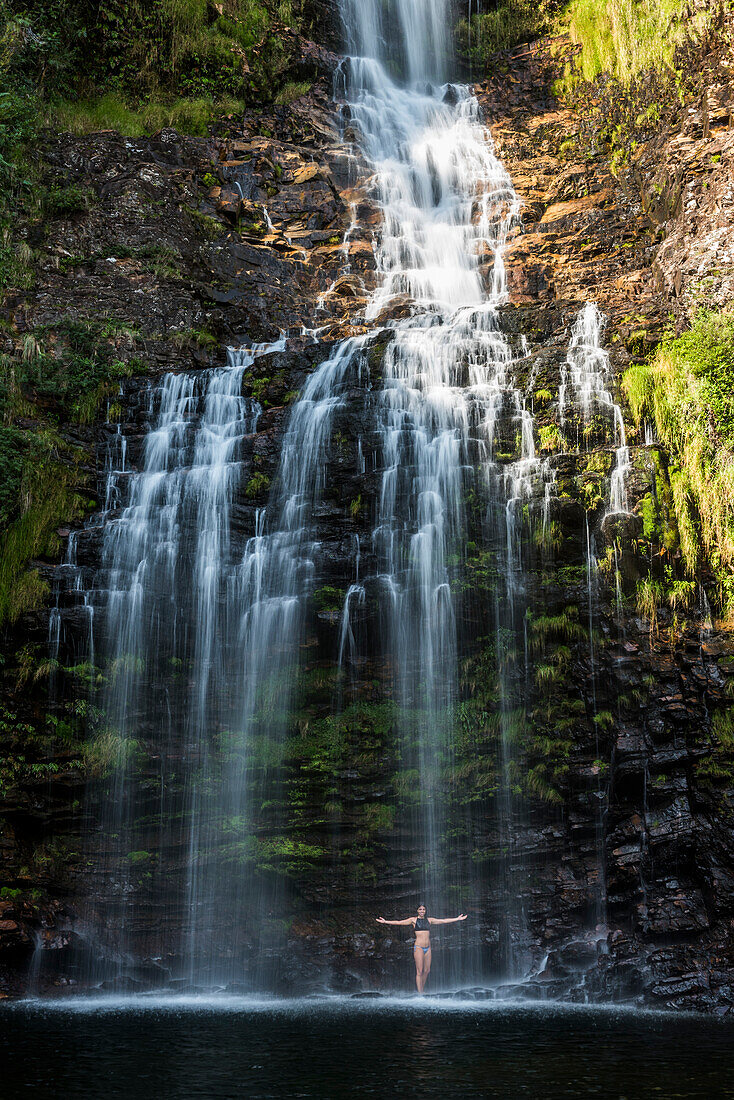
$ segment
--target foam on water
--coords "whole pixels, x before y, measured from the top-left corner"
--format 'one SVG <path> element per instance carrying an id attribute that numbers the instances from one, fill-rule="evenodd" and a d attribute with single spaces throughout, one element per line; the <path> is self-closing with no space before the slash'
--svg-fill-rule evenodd
<path id="1" fill-rule="evenodd" d="M 343 996 L 327 994 L 298 998 L 270 998 L 262 996 L 238 996 L 223 994 L 182 995 L 153 992 L 149 994 L 119 996 L 109 995 L 19 1000 L 0 1005 L 0 1012 L 66 1013 L 73 1015 L 160 1013 L 250 1014 L 280 1016 L 324 1015 L 394 1013 L 406 1016 L 432 1014 L 479 1014 L 553 1016 L 625 1017 L 631 1015 L 644 1018 L 677 1019 L 688 1017 L 711 1019 L 696 1013 L 655 1009 L 629 1004 L 581 1004 L 553 1001 L 536 1001 L 520 998 L 469 998 L 456 994 L 396 996 L 392 995 Z"/>

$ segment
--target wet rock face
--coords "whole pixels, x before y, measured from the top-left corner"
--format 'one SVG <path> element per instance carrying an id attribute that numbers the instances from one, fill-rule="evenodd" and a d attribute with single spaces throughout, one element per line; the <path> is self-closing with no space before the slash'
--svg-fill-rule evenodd
<path id="1" fill-rule="evenodd" d="M 500 315 L 515 344 L 518 374 L 556 478 L 553 544 L 528 551 L 529 603 L 545 617 L 544 658 L 563 667 L 550 698 L 536 685 L 528 690 L 523 765 L 543 783 L 516 791 L 505 830 L 495 795 L 496 759 L 473 746 L 455 788 L 462 821 L 456 844 L 457 876 L 468 868 L 482 886 L 463 939 L 485 974 L 507 969 L 508 843 L 525 924 L 511 929 L 526 973 L 523 995 L 643 999 L 658 1006 L 728 1010 L 734 1003 L 733 766 L 711 716 L 728 713 L 731 638 L 694 608 L 684 629 L 664 609 L 654 624 L 637 610 L 633 587 L 647 567 L 642 502 L 664 482 L 665 456 L 633 439 L 628 517 L 605 517 L 613 455 L 608 441 L 561 449 L 557 394 L 575 314 L 594 298 L 605 312 L 614 372 L 626 368 L 643 343 L 654 347 L 673 298 L 693 296 L 696 268 L 728 236 L 723 191 L 729 145 L 711 96 L 708 128 L 685 133 L 687 165 L 695 160 L 699 141 L 717 141 L 711 177 L 721 219 L 682 165 L 681 190 L 697 196 L 697 206 L 670 200 L 663 245 L 650 230 L 655 214 L 609 173 L 604 155 L 560 147 L 580 133 L 579 119 L 556 105 L 548 89 L 554 73 L 541 52 L 506 57 L 510 72 L 478 89 L 497 148 L 523 201 L 522 221 L 505 255 L 511 299 Z M 223 362 L 225 346 L 293 333 L 288 350 L 261 357 L 245 375 L 244 392 L 263 406 L 257 429 L 243 445 L 241 487 L 232 514 L 235 541 L 244 547 L 277 470 L 291 405 L 306 380 L 345 334 L 361 331 L 360 311 L 374 281 L 372 239 L 379 221 L 332 104 L 329 76 L 322 75 L 309 94 L 289 107 L 222 121 L 210 142 L 168 132 L 135 142 L 110 134 L 49 140 L 43 152 L 49 173 L 94 194 L 89 211 L 49 222 L 35 292 L 10 301 L 7 315 L 20 334 L 104 316 L 130 329 L 115 335 L 117 351 L 136 373 L 123 387 L 115 422 L 78 429 L 103 494 L 105 458 L 120 428 L 128 441 L 128 468 L 137 469 L 152 421 L 151 388 L 166 370 L 204 371 Z M 325 988 L 347 991 L 411 981 L 402 937 L 374 931 L 374 915 L 411 913 L 420 839 L 406 833 L 404 806 L 394 798 L 397 763 L 375 593 L 367 596 L 350 623 L 367 654 L 349 668 L 354 721 L 341 757 L 307 752 L 333 707 L 343 596 L 355 576 L 357 546 L 363 575 L 372 573 L 371 527 L 378 484 L 371 391 L 380 381 L 385 339 L 377 339 L 334 422 L 323 501 L 317 516 L 316 591 L 304 648 L 305 700 L 296 745 L 282 767 L 290 804 L 271 808 L 265 831 L 283 814 L 304 844 L 325 855 L 287 870 L 292 917 L 277 985 L 283 993 Z M 99 808 L 111 791 L 73 747 L 51 738 L 37 753 L 40 772 L 12 780 L 4 808 L 0 857 L 9 895 L 0 899 L 0 982 L 13 994 L 22 990 L 37 963 L 42 984 L 55 989 L 88 971 L 90 940 L 80 916 L 93 880 L 91 919 L 104 924 L 103 896 L 111 884 L 102 867 L 116 840 L 99 831 Z M 487 566 L 479 518 L 473 517 L 462 615 L 465 627 L 463 697 L 497 705 L 480 639 L 488 634 L 496 579 Z M 185 925 L 140 860 L 136 937 L 143 966 L 126 980 L 132 989 L 166 980 L 173 959 L 152 960 L 157 927 Z M 85 693 L 84 672 L 56 674 L 49 708 L 47 669 L 35 681 L 6 678 L 6 698 L 36 734 L 49 712 L 58 723 Z M 73 592 L 64 607 L 64 667 L 77 665 L 88 620 Z M 282 957 L 282 929 L 236 932 L 254 976 L 258 959 Z M 48 611 L 18 623 L 6 649 L 13 653 L 49 638 Z M 98 568 L 102 536 L 92 520 L 77 538 L 77 563 L 88 577 Z M 340 40 L 334 3 L 308 4 L 331 46 Z M 593 542 L 608 571 L 597 579 L 589 633 L 587 547 Z M 141 773 L 142 805 L 154 821 L 156 765 L 152 752 Z M 5 753 L 29 755 L 29 734 L 18 727 L 2 736 Z M 141 715 L 141 738 L 155 746 L 158 715 Z M 437 952 L 437 977 L 458 946 L 447 934 Z M 140 857 L 155 848 L 154 826 L 141 826 Z M 395 301 L 381 324 L 410 314 L 410 301 Z M 321 75 L 335 62 L 321 49 L 309 61 Z M 169 862 L 172 879 L 186 876 L 185 851 Z M 391 801 L 397 805 L 397 826 L 378 812 Z M 363 474 L 357 462 L 357 439 L 366 440 Z M 41 563 L 52 582 L 58 562 Z M 645 179 L 650 184 L 660 167 L 650 162 Z"/>
<path id="2" fill-rule="evenodd" d="M 656 625 L 609 600 L 609 592 L 600 605 L 602 700 L 615 720 L 592 767 L 604 770 L 603 824 L 608 927 L 598 964 L 585 975 L 586 988 L 604 996 L 643 996 L 653 1004 L 730 1011 L 733 950 L 731 920 L 734 897 L 727 867 L 732 860 L 731 772 L 716 746 L 718 729 L 728 722 L 727 685 L 731 637 L 726 629 L 704 628 L 705 613 L 695 629 L 681 632 L 670 612 Z M 593 297 L 608 317 L 606 335 L 617 372 L 653 347 L 671 307 L 683 318 L 690 315 L 704 280 L 718 306 L 730 300 L 726 270 L 713 262 L 711 250 L 730 246 L 727 155 L 728 81 L 714 76 L 703 106 L 686 114 L 680 131 L 657 134 L 637 146 L 632 172 L 611 177 L 603 150 L 590 144 L 570 152 L 580 121 L 571 111 L 559 109 L 547 92 L 549 74 L 539 50 L 534 58 L 507 59 L 513 86 L 508 95 L 502 77 L 485 85 L 484 101 L 498 150 L 524 200 L 521 231 L 507 250 L 508 277 L 517 311 L 532 310 L 534 318 L 555 318 L 555 311 Z M 604 520 L 595 532 L 596 546 L 620 547 L 618 566 L 624 593 L 646 572 L 640 557 L 642 501 L 655 477 L 658 451 L 638 449 L 629 482 L 632 516 Z M 554 893 L 529 899 L 545 938 L 565 925 L 563 935 L 572 938 L 573 891 L 559 889 L 563 874 Z M 576 760 L 565 806 L 577 829 L 589 815 L 569 795 L 588 766 Z M 544 976 L 562 984 L 570 979 L 554 948 L 549 953 Z M 564 455 L 555 460 L 560 483 L 575 476 L 576 496 L 583 483 Z M 552 365 L 545 351 L 538 376 L 543 387 Z M 571 499 L 560 514 L 564 529 L 577 504 Z M 674 197 L 663 184 L 663 176 L 676 184 Z M 669 627 L 674 640 L 665 645 L 661 639 Z M 577 873 L 581 863 L 576 854 L 569 862 Z M 547 332 L 547 323 L 537 319 L 537 330 Z M 565 586 L 566 599 L 580 598 Z M 532 71 L 532 89 L 522 83 Z"/>

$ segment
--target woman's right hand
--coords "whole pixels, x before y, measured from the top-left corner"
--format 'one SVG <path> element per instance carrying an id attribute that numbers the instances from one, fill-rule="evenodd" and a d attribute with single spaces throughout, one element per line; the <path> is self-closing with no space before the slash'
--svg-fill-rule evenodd
<path id="1" fill-rule="evenodd" d="M 380 917 L 376 918 L 377 923 L 386 924 L 389 923 L 383 917 Z"/>

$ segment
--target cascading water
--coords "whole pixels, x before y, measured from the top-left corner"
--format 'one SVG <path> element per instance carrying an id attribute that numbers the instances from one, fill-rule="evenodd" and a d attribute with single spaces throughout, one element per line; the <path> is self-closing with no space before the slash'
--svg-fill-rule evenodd
<path id="1" fill-rule="evenodd" d="M 347 3 L 346 16 L 355 15 L 351 43 L 363 55 L 348 60 L 344 84 L 352 122 L 375 176 L 375 191 L 385 219 L 377 255 L 380 281 L 367 310 L 367 318 L 387 317 L 393 304 L 410 302 L 411 317 L 391 324 L 393 336 L 384 356 L 382 386 L 375 398 L 379 434 L 381 482 L 373 540 L 379 568 L 374 582 L 382 609 L 383 645 L 392 667 L 407 769 L 420 780 L 409 830 L 424 856 L 416 882 L 437 909 L 474 900 L 477 883 L 460 876 L 451 847 L 447 801 L 440 789 L 452 763 L 458 684 L 459 634 L 454 590 L 461 585 L 461 563 L 467 535 L 466 498 L 475 482 L 485 510 L 484 535 L 500 545 L 506 589 L 497 598 L 494 627 L 500 676 L 503 786 L 503 844 L 509 853 L 514 727 L 511 680 L 517 675 L 507 634 L 523 629 L 523 540 L 528 532 L 522 509 L 541 511 L 554 476 L 536 456 L 531 417 L 514 382 L 513 355 L 499 325 L 498 308 L 507 298 L 502 250 L 520 205 L 507 174 L 495 157 L 474 96 L 462 87 L 430 88 L 443 72 L 443 41 L 435 29 L 445 17 L 445 3 L 403 3 L 397 6 L 404 26 L 421 17 L 408 41 L 420 55 L 408 57 L 408 70 L 415 80 L 408 88 L 395 84 L 384 71 L 389 55 L 381 28 L 379 4 L 359 4 L 359 19 Z M 513 968 L 509 926 L 517 917 L 511 902 L 505 949 L 507 967 Z M 513 892 L 508 877 L 500 888 L 509 900 Z M 414 83 L 418 74 L 430 87 Z"/>
<path id="2" fill-rule="evenodd" d="M 369 59 L 378 63 L 381 87 L 386 88 L 391 82 L 385 83 L 386 69 L 394 66 L 405 75 L 411 86 L 422 80 L 442 84 L 446 76 L 449 58 L 450 0 L 392 0 L 387 4 L 366 0 L 340 0 L 340 4 L 348 51 L 353 58 Z"/>
<path id="3" fill-rule="evenodd" d="M 614 400 L 608 388 L 611 376 L 608 354 L 601 344 L 603 318 L 596 304 L 589 301 L 580 312 L 573 327 L 569 349 L 559 394 L 559 404 L 562 424 L 565 407 L 569 376 L 575 400 L 582 413 L 584 422 L 587 426 L 593 413 L 598 408 L 612 422 L 615 439 L 615 462 L 611 475 L 610 500 L 609 512 L 614 513 L 627 512 L 626 480 L 630 469 L 630 461 L 622 410 Z"/>
<path id="4" fill-rule="evenodd" d="M 455 851 L 454 836 L 470 837 L 477 822 L 451 799 L 461 661 L 468 634 L 482 631 L 494 656 L 497 713 L 484 723 L 499 733 L 498 823 L 500 872 L 492 887 L 502 899 L 501 966 L 516 975 L 526 964 L 516 943 L 525 935 L 514 877 L 518 730 L 530 672 L 525 564 L 548 536 L 555 473 L 536 453 L 532 416 L 516 380 L 516 362 L 498 313 L 507 296 L 502 251 L 520 204 L 468 89 L 443 83 L 448 69 L 449 0 L 341 0 L 350 53 L 337 78 L 384 219 L 377 248 L 377 285 L 364 312 L 371 333 L 345 341 L 307 380 L 292 411 L 271 496 L 243 550 L 232 535 L 232 520 L 242 493 L 242 467 L 260 408 L 241 396 L 243 373 L 257 356 L 282 348 L 285 342 L 230 353 L 228 367 L 208 375 L 170 374 L 152 394 L 141 472 L 111 471 L 102 523 L 102 564 L 92 590 L 98 651 L 105 659 L 107 685 L 96 700 L 105 714 L 107 755 L 117 766 L 102 824 L 108 861 L 93 898 L 119 961 L 129 964 L 138 923 L 157 928 L 144 942 L 145 955 L 189 981 L 223 985 L 239 980 L 246 957 L 251 985 L 271 986 L 288 906 L 283 884 L 260 874 L 283 830 L 273 769 L 293 724 L 310 607 L 320 568 L 318 520 L 335 420 L 359 392 L 369 426 L 358 440 L 359 475 L 368 470 L 377 485 L 370 546 L 356 546 L 354 575 L 344 598 L 337 646 L 343 683 L 333 708 L 342 709 L 353 687 L 344 684 L 361 662 L 377 656 L 386 672 L 382 689 L 396 709 L 394 735 L 407 802 L 401 821 L 403 869 L 394 902 L 403 908 L 421 892 L 435 913 L 479 906 L 487 884 Z M 497 576 L 493 606 L 479 616 L 467 592 L 466 555 L 470 526 L 493 555 Z M 569 356 L 572 383 L 581 394 L 602 367 L 574 367 L 602 355 L 588 315 Z M 481 977 L 477 951 L 444 970 L 446 981 Z M 148 876 L 156 913 L 139 914 L 132 899 L 141 876 Z M 141 774 L 140 749 L 154 734 L 158 750 Z M 360 623 L 369 613 L 378 624 L 369 641 Z M 384 349 L 376 369 L 368 354 L 378 340 Z M 606 401 L 606 389 L 592 380 L 593 400 Z M 624 465 L 620 436 L 617 469 Z"/>
<path id="5" fill-rule="evenodd" d="M 213 890 L 206 899 L 201 891 L 212 843 L 201 804 L 212 765 L 211 733 L 236 723 L 237 708 L 226 677 L 240 641 L 241 625 L 232 592 L 238 581 L 238 566 L 231 538 L 231 511 L 240 476 L 243 445 L 256 426 L 260 406 L 241 395 L 243 373 L 257 355 L 284 343 L 229 353 L 229 365 L 205 378 L 183 373 L 167 375 L 160 389 L 150 391 L 149 417 L 155 425 L 146 438 L 141 472 L 130 474 L 123 463 L 108 470 L 101 567 L 93 588 L 102 613 L 102 645 L 109 673 L 99 699 L 108 724 L 106 752 L 115 766 L 115 780 L 103 817 L 104 829 L 118 841 L 110 849 L 109 894 L 118 901 L 106 907 L 106 918 L 122 961 L 128 955 L 126 896 L 140 872 L 160 877 L 161 886 L 171 870 L 156 861 L 161 857 L 139 846 L 140 821 L 155 813 L 158 851 L 173 847 L 189 869 L 178 872 L 178 886 L 172 886 L 174 922 L 187 944 L 184 954 L 190 963 L 201 962 L 198 942 L 201 926 L 210 927 L 201 909 L 216 904 Z M 165 731 L 159 763 L 158 805 L 153 807 L 131 782 L 140 734 L 156 727 Z M 176 700 L 155 685 L 166 683 L 173 669 L 188 677 Z M 163 934 L 157 950 L 165 951 Z"/>
<path id="6" fill-rule="evenodd" d="M 628 512 L 627 481 L 631 466 L 622 411 L 610 392 L 611 372 L 608 353 L 602 346 L 604 319 L 597 305 L 588 301 L 580 311 L 573 326 L 566 361 L 562 369 L 559 396 L 560 420 L 563 428 L 569 394 L 581 417 L 577 430 L 576 446 L 580 447 L 583 440 L 587 447 L 595 440 L 606 443 L 611 430 L 614 450 L 606 515 L 612 518 Z M 586 559 L 588 614 L 589 658 L 591 677 L 591 703 L 594 720 L 598 720 L 595 660 L 595 626 L 594 621 L 597 580 L 597 563 L 596 550 L 587 515 L 584 536 Z M 606 922 L 606 884 L 605 880 L 604 827 L 605 800 L 600 775 L 596 792 L 598 807 L 596 826 L 596 840 L 599 886 L 596 892 L 596 911 L 597 929 L 604 929 Z M 618 556 L 618 546 L 615 540 L 614 554 L 618 625 L 623 629 L 621 579 Z M 601 414 L 601 429 L 592 422 L 595 414 Z M 597 758 L 599 753 L 597 732 Z"/>

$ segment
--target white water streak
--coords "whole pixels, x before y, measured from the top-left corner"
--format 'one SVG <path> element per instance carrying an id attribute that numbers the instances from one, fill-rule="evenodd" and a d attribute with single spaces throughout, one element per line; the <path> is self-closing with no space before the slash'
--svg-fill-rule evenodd
<path id="1" fill-rule="evenodd" d="M 631 466 L 622 411 L 610 393 L 611 373 L 608 353 L 601 344 L 604 319 L 597 305 L 589 301 L 580 311 L 574 325 L 559 394 L 560 417 L 563 426 L 569 381 L 573 391 L 573 398 L 581 410 L 584 420 L 588 422 L 595 411 L 599 411 L 612 422 L 615 441 L 615 463 L 611 476 L 609 513 L 626 513 L 628 509 L 626 482 Z"/>

